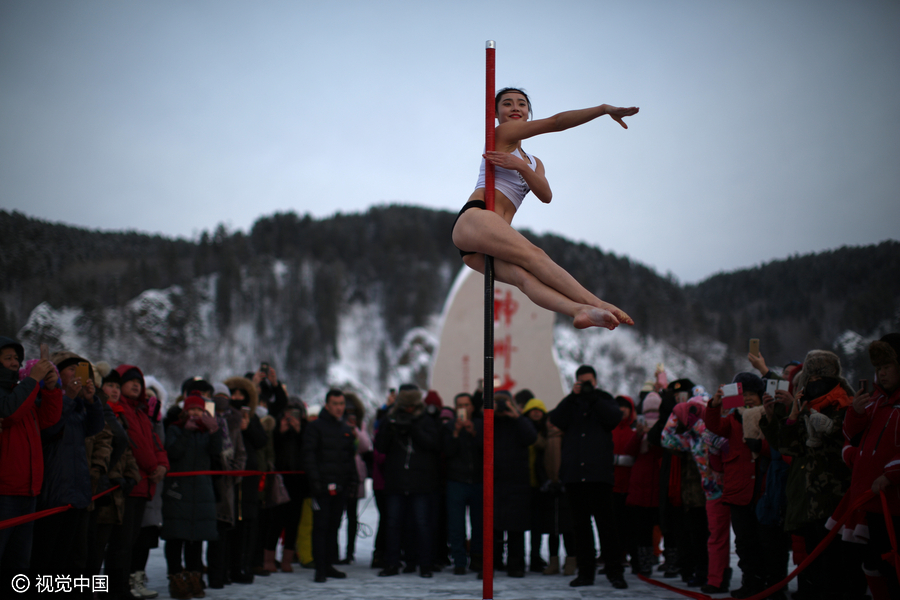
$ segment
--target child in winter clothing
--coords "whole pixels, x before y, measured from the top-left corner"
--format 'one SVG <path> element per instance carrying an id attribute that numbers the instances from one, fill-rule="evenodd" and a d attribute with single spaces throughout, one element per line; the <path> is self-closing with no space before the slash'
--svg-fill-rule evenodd
<path id="1" fill-rule="evenodd" d="M 708 430 L 704 418 L 706 407 L 702 397 L 693 397 L 689 402 L 676 405 L 663 431 L 661 440 L 664 448 L 690 452 L 701 476 L 701 483 L 706 500 L 706 510 L 709 533 L 707 544 L 708 567 L 707 582 L 700 590 L 704 593 L 726 593 L 729 589 L 732 570 L 728 567 L 730 550 L 730 508 L 722 502 L 723 486 L 723 473 L 722 448 L 727 452 L 727 441 Z"/>
<path id="2" fill-rule="evenodd" d="M 761 467 L 758 460 L 760 456 L 768 457 L 771 453 L 765 440 L 746 437 L 743 421 L 744 411 L 761 405 L 765 386 L 759 377 L 750 373 L 738 373 L 733 381 L 743 385 L 744 407 L 731 409 L 723 414 L 722 409 L 723 392 L 721 385 L 707 406 L 705 420 L 708 430 L 728 440 L 729 451 L 724 454 L 723 500 L 730 506 L 736 549 L 742 574 L 742 587 L 732 592 L 734 598 L 746 598 L 764 590 L 767 578 L 765 561 L 766 557 L 765 545 L 756 515 L 756 503 L 764 486 L 765 469 Z"/>
<path id="3" fill-rule="evenodd" d="M 62 392 L 58 385 L 58 376 L 54 365 L 47 359 L 33 361 L 20 376 L 20 367 L 24 359 L 24 348 L 17 341 L 0 336 L 0 455 L 3 459 L 0 463 L 0 521 L 34 513 L 36 505 L 36 498 L 41 491 L 44 467 L 40 430 L 50 427 L 59 421 L 62 409 Z M 33 521 L 18 526 L 0 530 L 0 585 L 8 586 L 10 578 L 29 569 L 32 550 Z M 41 399 L 40 406 L 36 405 L 37 398 Z"/>
<path id="4" fill-rule="evenodd" d="M 900 597 L 900 585 L 894 565 L 882 558 L 882 554 L 890 551 L 890 544 L 879 494 L 884 494 L 892 517 L 895 534 L 900 538 L 900 450 L 900 333 L 890 333 L 869 346 L 870 359 L 876 370 L 877 380 L 871 394 L 861 389 L 855 394 L 851 409 L 847 410 L 843 426 L 843 433 L 849 445 L 844 449 L 844 458 L 853 471 L 848 501 L 853 502 L 869 489 L 877 495 L 863 506 L 868 530 L 861 529 L 861 534 L 868 538 L 864 567 L 871 590 L 876 599 Z"/>

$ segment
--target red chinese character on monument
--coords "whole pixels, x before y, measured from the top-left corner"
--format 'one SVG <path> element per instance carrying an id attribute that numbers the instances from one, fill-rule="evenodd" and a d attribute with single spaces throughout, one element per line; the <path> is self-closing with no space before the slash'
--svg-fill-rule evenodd
<path id="1" fill-rule="evenodd" d="M 505 318 L 505 324 L 508 328 L 511 324 L 512 316 L 516 313 L 519 307 L 519 303 L 514 300 L 512 296 L 512 292 L 508 289 L 505 293 L 497 289 L 494 299 L 494 321 L 500 321 L 501 317 Z"/>
<path id="2" fill-rule="evenodd" d="M 511 336 L 507 335 L 504 339 L 499 342 L 495 340 L 494 349 L 494 354 L 495 358 L 503 358 L 504 370 L 503 380 L 495 389 L 502 390 L 510 390 L 515 386 L 516 382 L 510 377 L 512 353 L 519 349 L 512 344 Z"/>

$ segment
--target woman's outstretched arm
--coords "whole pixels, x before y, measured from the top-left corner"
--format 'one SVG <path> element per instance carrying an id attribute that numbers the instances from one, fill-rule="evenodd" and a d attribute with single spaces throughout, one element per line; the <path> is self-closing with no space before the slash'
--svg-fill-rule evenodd
<path id="1" fill-rule="evenodd" d="M 594 107 L 562 112 L 548 118 L 522 122 L 515 120 L 506 122 L 498 126 L 496 130 L 496 146 L 502 150 L 504 146 L 517 145 L 518 141 L 546 133 L 562 131 L 584 124 L 605 115 L 609 115 L 624 128 L 628 129 L 622 118 L 632 116 L 640 111 L 638 107 L 630 107 L 624 108 L 604 104 Z"/>

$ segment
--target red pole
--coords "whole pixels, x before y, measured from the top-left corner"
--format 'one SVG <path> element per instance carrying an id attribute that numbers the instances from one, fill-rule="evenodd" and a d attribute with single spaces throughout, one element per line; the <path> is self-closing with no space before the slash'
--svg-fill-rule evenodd
<path id="1" fill-rule="evenodd" d="M 483 600 L 493 600 L 493 567 L 494 449 L 494 388 L 493 384 L 494 318 L 494 289 L 493 258 L 485 255 L 485 278 L 484 385 L 484 426 L 483 503 Z M 494 102 L 495 48 L 495 41 L 489 40 L 486 45 L 486 104 L 485 151 L 493 151 L 495 147 L 495 106 Z M 487 210 L 494 210 L 494 166 L 486 161 L 485 170 L 485 202 Z"/>

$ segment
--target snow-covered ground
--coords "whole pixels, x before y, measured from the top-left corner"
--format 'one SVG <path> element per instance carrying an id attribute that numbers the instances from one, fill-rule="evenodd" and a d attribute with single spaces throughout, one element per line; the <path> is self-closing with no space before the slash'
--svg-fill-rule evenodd
<path id="1" fill-rule="evenodd" d="M 483 583 L 472 573 L 462 576 L 453 575 L 452 569 L 445 569 L 428 580 L 413 574 L 403 574 L 387 578 L 377 578 L 377 570 L 369 568 L 374 538 L 367 536 L 358 539 L 356 553 L 358 562 L 352 565 L 336 567 L 348 574 L 346 579 L 329 579 L 324 585 L 313 582 L 314 572 L 294 564 L 295 573 L 276 573 L 268 577 L 257 577 L 253 585 L 232 584 L 220 590 L 206 589 L 207 598 L 284 600 L 295 599 L 364 600 L 397 599 L 432 599 L 439 600 L 483 598 Z M 595 586 L 572 588 L 568 584 L 572 578 L 561 575 L 546 576 L 528 572 L 522 579 L 510 578 L 503 572 L 496 572 L 494 582 L 494 598 L 507 599 L 576 600 L 587 598 L 611 598 L 623 600 L 650 599 L 682 599 L 687 597 L 638 580 L 628 569 L 625 576 L 629 589 L 614 590 L 603 575 L 597 575 Z M 168 598 L 165 561 L 162 547 L 151 551 L 148 567 L 149 587 L 160 592 L 160 598 Z M 363 532 L 374 531 L 377 526 L 378 514 L 369 492 L 368 502 L 359 517 Z M 740 587 L 740 574 L 732 545 L 733 588 Z M 346 533 L 344 524 L 340 534 L 341 554 L 343 558 Z M 668 584 L 681 583 L 679 578 L 661 580 Z M 789 584 L 790 591 L 796 590 L 796 579 Z M 546 560 L 546 539 L 542 554 Z M 700 588 L 689 588 L 696 593 Z"/>

